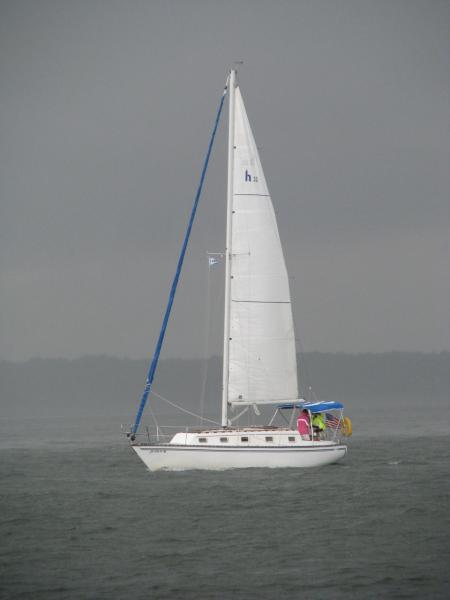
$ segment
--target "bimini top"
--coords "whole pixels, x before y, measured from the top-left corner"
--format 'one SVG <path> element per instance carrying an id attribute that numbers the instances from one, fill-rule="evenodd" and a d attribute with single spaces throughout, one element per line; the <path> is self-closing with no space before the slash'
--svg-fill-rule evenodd
<path id="1" fill-rule="evenodd" d="M 344 408 L 343 404 L 333 401 L 320 401 L 318 402 L 309 402 L 291 403 L 281 404 L 276 407 L 279 409 L 291 409 L 295 408 L 302 409 L 306 409 L 313 413 L 317 413 L 322 412 L 328 410 L 336 409 L 340 409 Z"/>

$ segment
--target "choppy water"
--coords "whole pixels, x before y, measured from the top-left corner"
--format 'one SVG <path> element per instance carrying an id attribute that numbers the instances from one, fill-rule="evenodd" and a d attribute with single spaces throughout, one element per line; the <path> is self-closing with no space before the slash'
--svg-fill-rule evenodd
<path id="1" fill-rule="evenodd" d="M 449 557 L 449 444 L 446 436 L 354 437 L 345 462 L 316 470 L 247 470 L 150 474 L 124 441 L 104 432 L 96 435 L 81 422 L 53 422 L 53 438 L 45 438 L 46 428 L 37 422 L 26 442 L 3 421 L 4 438 L 1 448 L 1 507 L 0 594 L 1 598 L 66 599 L 231 599 L 448 598 L 450 594 Z"/>

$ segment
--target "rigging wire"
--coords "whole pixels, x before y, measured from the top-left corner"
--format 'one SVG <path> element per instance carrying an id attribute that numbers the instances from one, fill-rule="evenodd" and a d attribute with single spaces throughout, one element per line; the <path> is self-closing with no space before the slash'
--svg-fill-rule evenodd
<path id="1" fill-rule="evenodd" d="M 134 440 L 141 421 L 143 412 L 152 386 L 168 323 L 186 252 L 202 189 L 215 137 L 218 127 L 223 106 L 228 86 L 228 78 L 220 101 L 202 170 L 200 180 L 194 201 L 185 236 L 178 260 L 176 272 L 173 280 L 160 332 L 148 373 L 145 386 L 135 420 L 130 433 L 131 440 Z"/>
<path id="2" fill-rule="evenodd" d="M 224 254 L 220 252 L 207 252 L 208 261 L 207 284 L 205 318 L 204 327 L 204 348 L 203 353 L 202 376 L 200 400 L 200 414 L 199 425 L 201 426 L 204 415 L 205 407 L 206 390 L 211 356 L 210 351 L 213 328 L 212 324 L 217 321 L 216 316 L 217 310 L 214 310 L 217 306 L 216 298 L 213 298 L 213 292 L 215 289 L 214 281 L 214 276 L 211 276 L 211 272 L 216 269 L 216 265 L 220 264 Z"/>
<path id="3" fill-rule="evenodd" d="M 173 402 L 162 396 L 153 390 L 152 389 L 152 394 L 159 399 L 163 401 L 185 413 L 196 418 L 200 418 L 200 415 L 194 413 Z M 203 417 L 202 421 L 207 421 L 213 424 L 220 426 L 220 423 L 216 421 Z"/>
<path id="4" fill-rule="evenodd" d="M 204 332 L 204 352 L 202 370 L 202 381 L 200 399 L 200 406 L 199 425 L 202 425 L 204 418 L 204 407 L 205 403 L 206 387 L 208 372 L 209 343 L 210 331 L 210 316 L 211 310 L 210 306 L 211 286 L 210 280 L 211 264 L 208 256 L 207 288 L 206 301 L 205 321 Z"/>
<path id="5" fill-rule="evenodd" d="M 151 406 L 149 406 L 149 411 L 152 418 L 154 422 L 157 429 L 159 429 L 159 424 L 157 420 L 156 416 Z"/>
<path id="6" fill-rule="evenodd" d="M 235 416 L 233 418 L 229 418 L 229 423 L 231 424 L 236 421 L 243 415 L 248 411 L 249 407 L 250 406 L 246 406 L 244 409 Z"/>
<path id="7" fill-rule="evenodd" d="M 299 350 L 298 355 L 300 355 L 300 360 L 297 360 L 299 380 L 298 389 L 299 387 L 299 396 L 308 398 L 308 395 L 311 395 L 312 388 L 311 385 L 311 377 L 301 336 L 300 337 L 298 323 L 296 316 L 295 303 L 291 302 L 294 331 L 295 339 Z M 295 277 L 290 277 L 290 288 L 295 287 L 296 283 L 297 283 Z M 293 298 L 298 297 L 297 291 L 295 288 L 294 291 Z"/>

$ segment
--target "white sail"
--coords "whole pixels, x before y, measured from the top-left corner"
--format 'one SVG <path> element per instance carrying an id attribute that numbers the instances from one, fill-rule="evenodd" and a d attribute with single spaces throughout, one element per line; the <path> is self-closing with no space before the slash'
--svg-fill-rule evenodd
<path id="1" fill-rule="evenodd" d="M 231 251 L 231 262 L 228 400 L 231 404 L 264 403 L 276 402 L 298 398 L 297 368 L 294 330 L 288 277 L 273 207 L 266 183 L 258 152 L 246 113 L 239 87 L 235 89 L 234 160 Z"/>

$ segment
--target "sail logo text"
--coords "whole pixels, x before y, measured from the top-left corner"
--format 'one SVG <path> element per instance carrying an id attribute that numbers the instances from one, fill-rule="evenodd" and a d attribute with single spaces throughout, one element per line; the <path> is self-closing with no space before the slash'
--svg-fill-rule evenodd
<path id="1" fill-rule="evenodd" d="M 258 177 L 256 176 L 252 176 L 251 173 L 250 174 L 246 168 L 245 175 L 245 182 L 258 182 Z"/>

